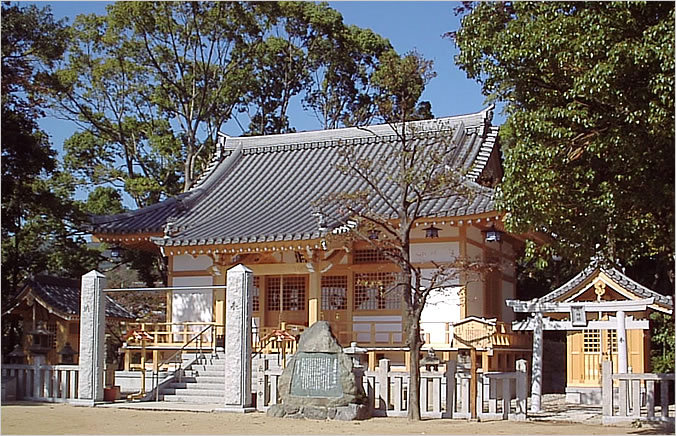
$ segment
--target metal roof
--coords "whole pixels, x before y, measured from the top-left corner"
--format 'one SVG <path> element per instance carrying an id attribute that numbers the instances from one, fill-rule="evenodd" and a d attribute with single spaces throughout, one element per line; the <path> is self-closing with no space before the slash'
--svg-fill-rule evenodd
<path id="1" fill-rule="evenodd" d="M 391 150 L 400 139 L 390 124 L 359 128 L 351 128 L 251 137 L 226 137 L 204 175 L 189 191 L 176 198 L 130 213 L 106 217 L 96 217 L 93 221 L 94 233 L 126 233 L 164 229 L 166 237 L 153 239 L 158 245 L 171 246 L 226 244 L 311 239 L 322 237 L 314 201 L 333 193 L 352 192 L 366 187 L 363 181 L 347 177 L 336 168 L 347 148 L 352 148 L 360 157 L 382 159 L 384 168 L 394 163 Z M 485 177 L 487 171 L 495 171 L 496 165 L 487 164 L 500 153 L 494 153 L 497 137 L 497 127 L 491 126 L 492 106 L 474 114 L 407 123 L 416 133 L 414 140 L 430 144 L 451 142 L 455 146 L 447 162 L 467 177 L 467 192 L 428 202 L 423 209 L 424 216 L 462 216 L 494 211 L 493 190 L 475 183 Z M 393 196 L 395 189 L 383 177 L 380 187 Z M 321 210 L 326 217 L 335 216 L 335 210 Z M 326 223 L 329 230 L 341 224 L 335 221 Z M 385 211 L 384 204 L 373 203 L 375 209 Z M 491 178 L 501 177 L 501 172 Z"/>
<path id="2" fill-rule="evenodd" d="M 36 298 L 41 300 L 45 305 L 64 316 L 68 317 L 75 316 L 79 316 L 80 310 L 80 282 L 79 280 L 56 277 L 52 276 L 41 275 L 27 279 L 24 283 L 23 289 L 16 298 L 16 305 L 21 301 L 30 293 Z M 106 316 L 110 317 L 128 319 L 136 319 L 135 315 L 106 295 Z"/>

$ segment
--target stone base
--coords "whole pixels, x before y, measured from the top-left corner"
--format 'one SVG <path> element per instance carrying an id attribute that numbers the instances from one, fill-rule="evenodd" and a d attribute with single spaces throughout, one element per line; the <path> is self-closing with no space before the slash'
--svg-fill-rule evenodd
<path id="1" fill-rule="evenodd" d="M 256 407 L 246 407 L 230 406 L 226 406 L 222 408 L 217 408 L 213 410 L 214 412 L 231 413 L 251 413 L 256 411 Z"/>
<path id="2" fill-rule="evenodd" d="M 273 417 L 280 417 L 296 419 L 333 420 L 348 421 L 369 419 L 371 417 L 369 406 L 358 404 L 350 404 L 346 406 L 331 407 L 311 406 L 296 406 L 280 404 L 276 404 L 269 407 L 267 411 L 267 415 Z"/>
<path id="3" fill-rule="evenodd" d="M 566 402 L 574 404 L 597 405 L 603 404 L 602 403 L 601 387 L 566 387 L 565 391 L 566 393 Z"/>
<path id="4" fill-rule="evenodd" d="M 69 401 L 68 399 L 68 404 L 78 407 L 93 407 L 97 404 L 102 404 L 105 402 L 102 400 L 97 400 L 97 401 L 89 399 L 70 399 Z"/>

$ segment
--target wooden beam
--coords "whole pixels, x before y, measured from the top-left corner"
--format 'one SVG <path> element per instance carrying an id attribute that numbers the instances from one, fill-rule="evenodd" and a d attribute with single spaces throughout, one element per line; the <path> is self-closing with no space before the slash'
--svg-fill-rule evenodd
<path id="1" fill-rule="evenodd" d="M 528 312 L 533 313 L 538 312 L 542 313 L 546 312 L 561 313 L 570 312 L 571 307 L 578 307 L 582 306 L 585 312 L 614 312 L 621 310 L 626 312 L 633 311 L 641 311 L 646 310 L 647 306 L 654 303 L 654 297 L 636 300 L 614 301 L 602 301 L 598 302 L 594 301 L 586 302 L 540 302 L 536 300 L 529 301 L 513 300 L 505 300 L 506 304 L 516 312 Z"/>

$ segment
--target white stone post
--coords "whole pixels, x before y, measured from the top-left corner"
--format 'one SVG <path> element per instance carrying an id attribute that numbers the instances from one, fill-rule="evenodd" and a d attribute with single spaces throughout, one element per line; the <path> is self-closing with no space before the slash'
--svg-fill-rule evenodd
<path id="1" fill-rule="evenodd" d="M 532 366 L 531 381 L 531 412 L 536 413 L 541 411 L 542 374 L 543 344 L 543 313 L 537 310 L 534 314 L 534 318 L 535 322 L 533 336 Z"/>
<path id="2" fill-rule="evenodd" d="M 252 271 L 240 264 L 227 271 L 225 335 L 225 366 L 224 381 L 225 385 L 224 408 L 218 411 L 233 412 L 246 412 L 255 411 L 252 402 L 251 380 L 252 376 L 252 345 L 251 341 L 252 331 L 252 294 L 253 276 Z"/>
<path id="3" fill-rule="evenodd" d="M 93 270 L 81 277 L 81 284 L 79 362 L 78 391 L 79 399 L 72 402 L 78 405 L 93 406 L 95 402 L 103 401 L 105 350 L 105 298 L 103 292 L 106 282 L 105 276 L 97 271 Z"/>
<path id="4" fill-rule="evenodd" d="M 616 312 L 617 324 L 617 339 L 618 367 L 618 373 L 627 373 L 628 371 L 626 329 L 625 316 L 625 312 L 620 310 Z"/>
<path id="5" fill-rule="evenodd" d="M 516 420 L 526 420 L 527 408 L 526 404 L 527 402 L 527 361 L 524 359 L 520 359 L 516 361 L 516 370 L 518 374 L 516 382 Z"/>

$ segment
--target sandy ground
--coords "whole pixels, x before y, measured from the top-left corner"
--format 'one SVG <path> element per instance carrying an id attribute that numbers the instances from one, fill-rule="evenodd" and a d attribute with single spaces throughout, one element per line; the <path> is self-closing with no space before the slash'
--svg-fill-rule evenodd
<path id="1" fill-rule="evenodd" d="M 473 422 L 462 420 L 427 420 L 417 423 L 410 423 L 404 418 L 375 418 L 359 422 L 317 421 L 270 418 L 262 413 L 239 414 L 126 410 L 128 409 L 77 407 L 65 404 L 22 403 L 1 406 L 1 434 L 206 434 L 404 434 L 574 434 L 578 435 L 593 434 L 663 434 L 664 431 L 650 428 L 614 427 L 576 423 L 542 422 Z"/>

